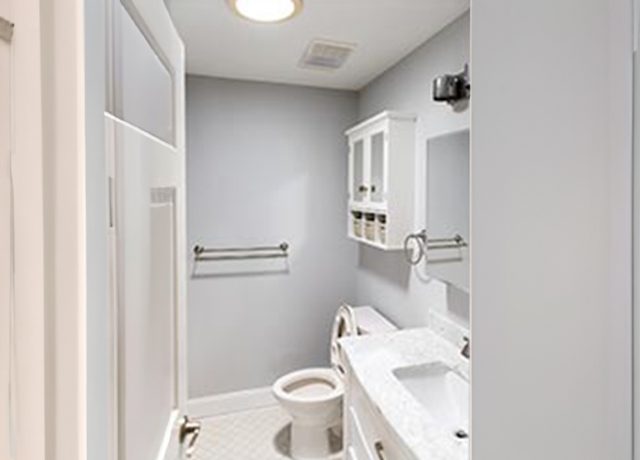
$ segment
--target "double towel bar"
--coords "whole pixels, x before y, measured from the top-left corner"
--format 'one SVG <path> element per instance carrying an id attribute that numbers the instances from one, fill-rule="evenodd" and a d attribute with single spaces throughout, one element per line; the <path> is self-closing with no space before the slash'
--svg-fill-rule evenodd
<path id="1" fill-rule="evenodd" d="M 283 242 L 277 246 L 262 246 L 240 247 L 212 248 L 208 248 L 203 246 L 197 245 L 193 248 L 194 257 L 195 261 L 213 261 L 236 260 L 263 259 L 287 258 L 290 245 L 286 242 Z"/>

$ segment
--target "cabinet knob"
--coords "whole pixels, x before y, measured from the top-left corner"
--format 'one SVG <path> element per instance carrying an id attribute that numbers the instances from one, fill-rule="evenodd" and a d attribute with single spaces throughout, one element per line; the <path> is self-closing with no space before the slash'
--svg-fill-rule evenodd
<path id="1" fill-rule="evenodd" d="M 376 187 L 377 186 L 373 185 L 371 187 L 371 192 L 374 193 L 376 192 Z"/>
<path id="2" fill-rule="evenodd" d="M 368 187 L 365 185 L 360 185 L 358 189 L 359 192 L 364 193 L 368 191 Z"/>

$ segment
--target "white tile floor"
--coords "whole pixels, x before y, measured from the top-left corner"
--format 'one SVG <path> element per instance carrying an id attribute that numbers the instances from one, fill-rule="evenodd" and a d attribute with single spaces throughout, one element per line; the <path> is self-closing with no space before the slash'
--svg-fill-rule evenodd
<path id="1" fill-rule="evenodd" d="M 194 456 L 194 460 L 289 460 L 290 417 L 278 406 L 271 407 L 230 414 L 201 420 L 202 430 Z M 326 460 L 340 460 L 344 457 L 338 452 Z M 340 439 L 334 438 L 332 443 L 339 452 Z"/>

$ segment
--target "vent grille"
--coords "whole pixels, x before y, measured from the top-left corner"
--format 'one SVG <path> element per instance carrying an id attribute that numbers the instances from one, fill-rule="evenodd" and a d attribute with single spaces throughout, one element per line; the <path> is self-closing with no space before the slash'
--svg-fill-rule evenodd
<path id="1" fill-rule="evenodd" d="M 355 45 L 351 44 L 324 40 L 313 40 L 308 46 L 300 62 L 300 66 L 304 68 L 333 71 L 342 67 L 355 49 Z"/>

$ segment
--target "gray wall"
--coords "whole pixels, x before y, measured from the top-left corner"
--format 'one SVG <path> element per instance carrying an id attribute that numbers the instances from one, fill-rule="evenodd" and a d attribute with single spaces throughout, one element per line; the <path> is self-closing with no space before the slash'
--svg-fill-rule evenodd
<path id="1" fill-rule="evenodd" d="M 473 83 L 472 134 L 472 317 L 473 329 L 472 412 L 474 460 L 598 460 L 631 458 L 631 215 L 632 16 L 628 0 L 583 0 L 515 2 L 508 0 L 476 0 L 473 5 L 472 36 Z"/>
<path id="2" fill-rule="evenodd" d="M 424 157 L 426 138 L 469 127 L 469 110 L 454 112 L 448 105 L 433 102 L 431 96 L 431 81 L 437 74 L 457 72 L 469 61 L 469 14 L 465 14 L 419 48 L 398 64 L 365 87 L 361 93 L 359 104 L 359 118 L 364 119 L 386 109 L 409 111 L 418 115 L 416 146 L 417 155 Z M 357 271 L 357 303 L 374 305 L 400 326 L 415 326 L 427 324 L 429 308 L 448 314 L 464 323 L 468 318 L 468 295 L 432 278 L 427 278 L 417 270 L 411 270 L 401 252 L 385 253 L 360 244 Z M 420 185 L 423 181 L 423 168 L 416 167 L 416 194 L 425 193 Z"/>
<path id="3" fill-rule="evenodd" d="M 189 377 L 191 398 L 270 385 L 278 377 L 292 370 L 327 363 L 330 330 L 335 310 L 341 302 L 355 300 L 355 273 L 356 247 L 346 239 L 347 146 L 343 131 L 357 119 L 357 94 L 349 92 L 195 77 L 187 79 L 187 131 L 188 237 L 190 245 L 235 246 L 277 243 L 286 239 L 291 245 L 289 261 L 250 261 L 230 263 L 202 263 L 195 266 L 189 282 Z"/>

